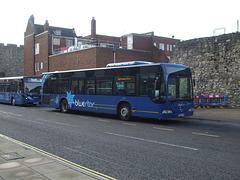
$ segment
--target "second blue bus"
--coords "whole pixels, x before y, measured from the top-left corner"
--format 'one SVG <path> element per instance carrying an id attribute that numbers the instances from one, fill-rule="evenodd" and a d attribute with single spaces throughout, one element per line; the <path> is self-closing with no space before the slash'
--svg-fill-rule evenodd
<path id="1" fill-rule="evenodd" d="M 42 77 L 40 76 L 22 76 L 20 77 L 12 77 L 0 78 L 0 103 L 5 103 L 15 105 L 24 105 L 31 104 L 36 105 L 41 103 L 41 95 Z"/>

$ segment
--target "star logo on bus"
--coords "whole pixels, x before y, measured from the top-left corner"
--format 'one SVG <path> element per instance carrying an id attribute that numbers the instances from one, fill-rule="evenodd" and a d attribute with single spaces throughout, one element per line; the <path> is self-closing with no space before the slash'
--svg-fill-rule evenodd
<path id="1" fill-rule="evenodd" d="M 67 91 L 67 97 L 66 98 L 68 102 L 68 103 L 70 106 L 71 108 L 72 106 L 72 105 L 74 102 L 73 97 L 74 99 L 75 95 L 72 95 L 70 90 L 68 93 Z"/>
<path id="2" fill-rule="evenodd" d="M 59 103 L 59 97 L 57 95 L 55 102 L 58 106 Z"/>

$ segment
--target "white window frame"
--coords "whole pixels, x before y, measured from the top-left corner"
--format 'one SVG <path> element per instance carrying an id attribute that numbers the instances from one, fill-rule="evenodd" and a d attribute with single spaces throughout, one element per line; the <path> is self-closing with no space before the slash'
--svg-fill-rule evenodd
<path id="1" fill-rule="evenodd" d="M 66 47 L 74 46 L 73 45 L 73 40 L 71 39 L 66 39 Z"/>
<path id="2" fill-rule="evenodd" d="M 37 71 L 39 71 L 39 63 L 37 63 Z"/>
<path id="3" fill-rule="evenodd" d="M 53 45 L 57 45 L 60 46 L 60 38 L 53 38 Z"/>
<path id="4" fill-rule="evenodd" d="M 165 45 L 164 43 L 159 43 L 159 49 L 163 50 L 164 51 L 165 47 L 164 49 Z"/>
<path id="5" fill-rule="evenodd" d="M 35 46 L 35 55 L 38 55 L 40 52 L 40 47 L 39 43 L 36 43 Z"/>

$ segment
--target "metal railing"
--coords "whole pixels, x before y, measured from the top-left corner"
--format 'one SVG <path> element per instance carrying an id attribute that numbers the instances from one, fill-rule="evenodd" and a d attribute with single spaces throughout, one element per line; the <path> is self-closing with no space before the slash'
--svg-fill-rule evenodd
<path id="1" fill-rule="evenodd" d="M 123 49 L 127 49 L 127 43 L 117 42 L 108 41 L 93 39 L 79 39 L 78 38 L 77 43 L 75 39 L 75 45 L 73 45 L 65 47 L 61 47 L 56 49 L 53 48 L 52 53 L 53 55 L 58 54 L 66 53 L 68 52 L 72 52 L 74 51 L 87 49 L 95 47 L 103 47 L 116 49 L 119 48 Z"/>

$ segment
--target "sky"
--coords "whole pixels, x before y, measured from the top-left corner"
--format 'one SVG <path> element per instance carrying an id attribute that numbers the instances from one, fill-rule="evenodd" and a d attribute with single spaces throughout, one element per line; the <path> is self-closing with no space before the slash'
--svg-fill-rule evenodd
<path id="1" fill-rule="evenodd" d="M 35 19 L 35 24 L 39 24 L 43 25 L 47 19 L 50 26 L 69 28 L 74 28 L 77 36 L 86 36 L 91 34 L 91 20 L 94 16 L 96 20 L 96 34 L 115 36 L 119 37 L 126 34 L 135 33 L 145 33 L 153 31 L 156 36 L 168 37 L 172 38 L 173 35 L 176 39 L 185 40 L 213 36 L 214 29 L 218 29 L 215 35 L 224 34 L 224 27 L 227 33 L 237 32 L 237 20 L 240 20 L 240 1 L 236 0 L 219 1 L 219 0 L 160 0 L 82 0 L 70 0 L 66 1 L 58 0 L 43 0 L 39 1 L 29 0 L 13 0 L 9 1 L 1 1 L 0 12 L 1 25 L 0 32 L 0 43 L 11 44 L 24 45 L 24 33 L 26 30 L 28 19 L 33 14 Z"/>

